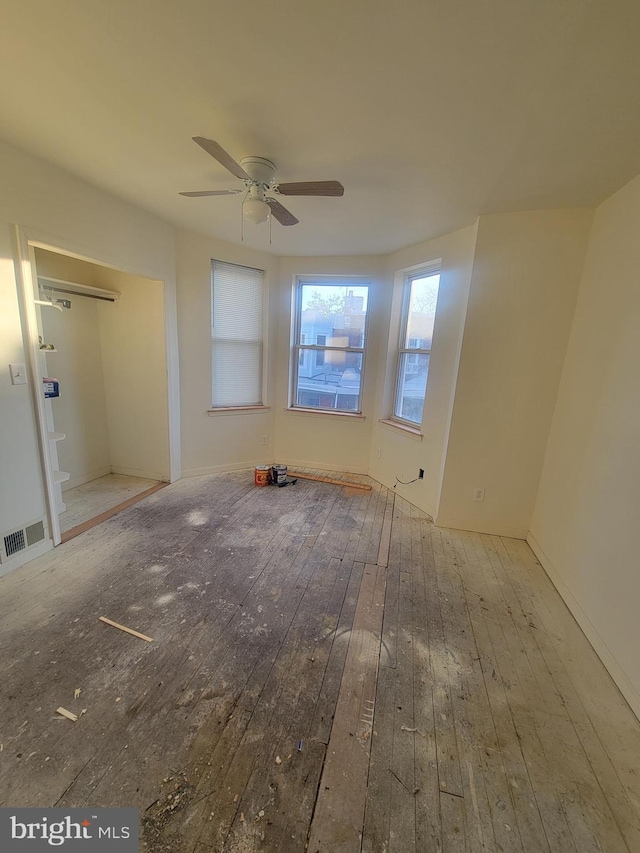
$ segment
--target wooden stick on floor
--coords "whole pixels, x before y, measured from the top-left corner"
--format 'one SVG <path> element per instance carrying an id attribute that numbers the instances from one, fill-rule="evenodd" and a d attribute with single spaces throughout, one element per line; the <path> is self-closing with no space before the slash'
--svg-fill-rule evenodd
<path id="1" fill-rule="evenodd" d="M 56 708 L 56 713 L 74 722 L 78 722 L 78 716 L 62 707 Z"/>
<path id="2" fill-rule="evenodd" d="M 124 632 L 148 642 L 153 642 L 153 639 L 133 629 L 131 629 L 120 624 L 105 617 L 101 616 L 99 620 Z"/>
<path id="3" fill-rule="evenodd" d="M 372 487 L 370 485 L 358 483 L 346 480 L 339 480 L 321 476 L 317 476 L 304 473 L 292 472 L 288 472 L 288 477 L 293 478 L 299 478 L 343 486 L 356 489 L 370 491 Z"/>

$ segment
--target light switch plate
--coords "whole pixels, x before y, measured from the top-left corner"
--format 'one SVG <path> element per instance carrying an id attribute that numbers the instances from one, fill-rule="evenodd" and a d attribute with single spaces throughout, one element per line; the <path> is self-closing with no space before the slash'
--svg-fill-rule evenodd
<path id="1" fill-rule="evenodd" d="M 23 385 L 27 384 L 27 376 L 25 364 L 10 364 L 9 367 L 12 385 Z"/>

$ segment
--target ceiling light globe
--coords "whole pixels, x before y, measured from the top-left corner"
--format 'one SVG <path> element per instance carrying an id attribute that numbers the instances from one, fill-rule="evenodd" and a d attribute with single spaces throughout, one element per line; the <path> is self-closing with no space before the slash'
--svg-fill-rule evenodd
<path id="1" fill-rule="evenodd" d="M 245 219 L 257 225 L 267 220 L 270 212 L 270 206 L 265 202 L 258 199 L 247 199 L 243 205 L 243 215 Z"/>

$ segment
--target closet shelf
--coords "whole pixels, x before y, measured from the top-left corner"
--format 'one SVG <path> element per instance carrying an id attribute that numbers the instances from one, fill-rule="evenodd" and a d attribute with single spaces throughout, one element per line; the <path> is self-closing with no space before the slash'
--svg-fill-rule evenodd
<path id="1" fill-rule="evenodd" d="M 66 438 L 66 434 L 59 432 L 51 432 L 51 430 L 48 434 L 49 441 L 56 441 L 54 442 L 60 441 Z"/>
<path id="2" fill-rule="evenodd" d="M 70 479 L 70 473 L 62 471 L 53 471 L 53 479 L 54 483 L 61 483 L 66 481 Z"/>

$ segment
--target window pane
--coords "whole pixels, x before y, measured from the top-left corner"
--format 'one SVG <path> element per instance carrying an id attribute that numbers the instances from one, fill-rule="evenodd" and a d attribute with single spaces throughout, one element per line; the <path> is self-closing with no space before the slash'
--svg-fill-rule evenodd
<path id="1" fill-rule="evenodd" d="M 396 403 L 395 416 L 418 424 L 422 423 L 422 416 L 426 390 L 430 355 L 422 353 L 401 353 L 400 358 L 397 399 Z"/>
<path id="2" fill-rule="evenodd" d="M 411 284 L 405 348 L 412 348 L 431 349 L 440 276 L 436 274 L 412 279 Z"/>
<path id="3" fill-rule="evenodd" d="M 301 348 L 300 353 L 319 354 L 323 355 L 323 364 L 317 365 L 312 357 L 301 359 L 295 392 L 295 405 L 308 408 L 348 411 L 360 411 L 360 388 L 363 358 L 362 353 L 338 352 L 330 350 L 312 351 Z"/>
<path id="4" fill-rule="evenodd" d="M 301 284 L 301 311 L 298 343 L 302 343 L 343 347 L 362 347 L 364 343 L 364 335 L 368 296 L 368 288 L 363 286 L 314 284 Z"/>

